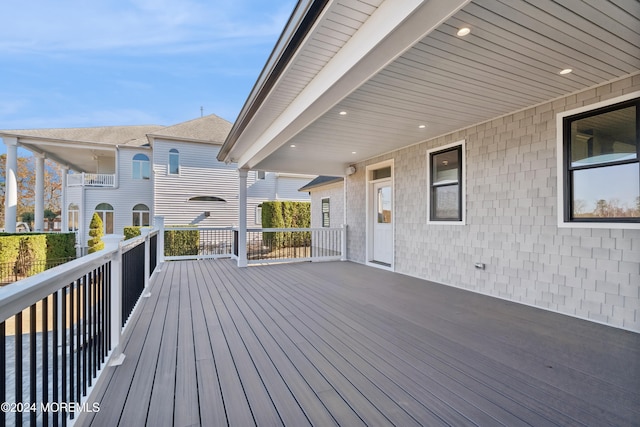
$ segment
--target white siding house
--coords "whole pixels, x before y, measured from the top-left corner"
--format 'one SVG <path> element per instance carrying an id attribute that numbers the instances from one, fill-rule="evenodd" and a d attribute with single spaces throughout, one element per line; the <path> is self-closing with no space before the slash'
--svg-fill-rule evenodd
<path id="1" fill-rule="evenodd" d="M 164 216 L 166 225 L 189 225 L 205 227 L 229 227 L 238 225 L 238 165 L 215 160 L 222 144 L 231 127 L 230 123 L 214 114 L 168 127 L 156 126 L 140 126 L 73 129 L 50 129 L 0 132 L 3 137 L 16 139 L 20 145 L 35 152 L 48 152 L 47 156 L 62 165 L 67 184 L 64 190 L 63 226 L 78 232 L 78 245 L 83 248 L 87 245 L 89 225 L 94 211 L 103 218 L 105 233 L 123 234 L 124 227 L 135 225 L 149 225 L 155 215 Z M 249 226 L 258 227 L 261 223 L 259 205 L 269 200 L 309 200 L 309 196 L 296 190 L 315 177 L 308 175 L 250 171 L 247 182 Z"/>

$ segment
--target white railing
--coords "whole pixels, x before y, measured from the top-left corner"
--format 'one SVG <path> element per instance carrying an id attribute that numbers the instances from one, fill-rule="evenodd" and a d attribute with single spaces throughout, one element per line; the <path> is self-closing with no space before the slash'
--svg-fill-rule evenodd
<path id="1" fill-rule="evenodd" d="M 325 261 L 344 260 L 346 256 L 346 226 L 336 228 L 256 228 L 247 230 L 247 264 L 255 264 L 304 261 Z"/>
<path id="2" fill-rule="evenodd" d="M 70 187 L 82 186 L 93 187 L 106 187 L 110 188 L 115 187 L 115 174 L 104 174 L 82 173 L 71 173 L 67 175 L 67 186 Z"/>
<path id="3" fill-rule="evenodd" d="M 204 259 L 221 258 L 228 258 L 234 256 L 234 245 L 236 233 L 232 227 L 183 227 L 167 226 L 164 230 L 164 254 L 166 260 Z"/>
<path id="4" fill-rule="evenodd" d="M 157 229 L 122 244 L 122 236 L 104 236 L 106 249 L 77 259 L 39 274 L 0 288 L 0 382 L 0 401 L 23 405 L 18 411 L 0 411 L 0 425 L 20 425 L 29 421 L 35 425 L 63 424 L 64 420 L 74 420 L 85 411 L 105 366 L 120 364 L 124 358 L 120 344 L 126 321 L 135 310 L 138 299 L 148 293 L 149 277 L 155 268 L 158 257 L 150 251 L 160 247 Z"/>

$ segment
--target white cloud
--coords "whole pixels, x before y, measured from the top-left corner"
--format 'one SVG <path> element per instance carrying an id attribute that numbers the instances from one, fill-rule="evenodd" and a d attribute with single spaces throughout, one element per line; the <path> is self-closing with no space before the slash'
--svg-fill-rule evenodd
<path id="1" fill-rule="evenodd" d="M 260 44 L 266 36 L 272 38 L 280 32 L 293 8 L 293 0 L 270 1 L 266 3 L 259 0 L 255 1 L 165 0 L 136 0 L 124 1 L 96 0 L 62 0 L 54 2 L 47 0 L 33 0 L 25 2 L 12 2 L 12 6 L 3 10 L 3 24 L 0 28 L 0 52 L 11 53 L 61 53 L 79 51 L 130 51 L 139 53 L 193 50 L 213 50 L 240 44 Z"/>

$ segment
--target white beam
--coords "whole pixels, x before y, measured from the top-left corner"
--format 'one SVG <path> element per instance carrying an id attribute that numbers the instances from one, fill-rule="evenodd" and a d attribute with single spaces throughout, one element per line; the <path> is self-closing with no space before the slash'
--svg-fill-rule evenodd
<path id="1" fill-rule="evenodd" d="M 238 267 L 247 267 L 247 248 L 246 244 L 247 240 L 247 182 L 248 170 L 244 169 L 238 169 L 239 181 L 239 203 L 238 212 L 239 218 L 238 241 L 238 254 L 237 263 Z"/>
<path id="2" fill-rule="evenodd" d="M 44 183 L 45 179 L 44 174 L 44 170 L 45 156 L 41 154 L 34 154 L 36 162 L 35 167 L 36 181 L 35 185 L 34 206 L 34 231 L 44 231 Z"/>
<path id="3" fill-rule="evenodd" d="M 18 142 L 17 138 L 8 137 L 4 137 L 3 141 L 6 146 L 7 152 L 6 160 L 5 193 L 5 232 L 14 233 L 16 232 L 17 212 L 17 194 L 18 190 L 17 185 L 17 148 Z"/>
<path id="4" fill-rule="evenodd" d="M 408 0 L 403 2 L 385 1 L 359 30 L 305 88 L 276 120 L 266 129 L 258 135 L 251 135 L 247 137 L 251 144 L 247 149 L 235 156 L 239 166 L 251 169 L 349 95 L 390 63 L 433 31 L 471 0 Z"/>

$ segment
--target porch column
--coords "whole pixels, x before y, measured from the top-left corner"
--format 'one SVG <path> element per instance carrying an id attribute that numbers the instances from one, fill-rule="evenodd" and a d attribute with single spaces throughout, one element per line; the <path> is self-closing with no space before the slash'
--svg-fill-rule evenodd
<path id="1" fill-rule="evenodd" d="M 67 194 L 67 178 L 69 167 L 67 166 L 61 166 L 61 198 L 60 202 L 61 210 L 61 232 L 68 232 L 68 217 Z"/>
<path id="2" fill-rule="evenodd" d="M 44 175 L 44 167 L 45 157 L 43 154 L 33 153 L 36 160 L 35 168 L 36 178 L 34 201 L 34 231 L 44 231 L 44 182 L 45 178 Z"/>
<path id="3" fill-rule="evenodd" d="M 17 151 L 18 139 L 14 137 L 2 137 L 7 150 L 6 163 L 5 190 L 5 231 L 11 233 L 16 233 L 17 209 Z"/>
<path id="4" fill-rule="evenodd" d="M 246 245 L 247 237 L 247 182 L 248 170 L 244 169 L 238 169 L 239 177 L 239 218 L 238 241 L 238 254 L 237 263 L 238 267 L 247 267 L 247 249 Z"/>

